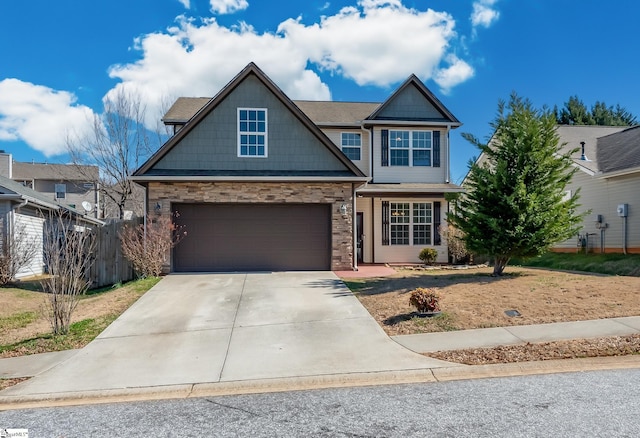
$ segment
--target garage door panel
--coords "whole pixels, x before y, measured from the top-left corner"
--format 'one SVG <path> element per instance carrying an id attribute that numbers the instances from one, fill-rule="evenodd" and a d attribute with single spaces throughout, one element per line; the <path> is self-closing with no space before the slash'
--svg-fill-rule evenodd
<path id="1" fill-rule="evenodd" d="M 331 239 L 330 214 L 330 206 L 326 204 L 177 204 L 173 206 L 179 213 L 178 223 L 185 226 L 188 235 L 174 250 L 174 271 L 225 271 L 248 270 L 330 270 Z"/>

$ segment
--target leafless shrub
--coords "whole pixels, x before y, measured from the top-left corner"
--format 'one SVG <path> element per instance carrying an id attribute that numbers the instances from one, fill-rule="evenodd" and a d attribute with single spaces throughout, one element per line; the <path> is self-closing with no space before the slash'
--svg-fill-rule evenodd
<path id="1" fill-rule="evenodd" d="M 4 232 L 0 233 L 0 285 L 5 285 L 14 280 L 19 271 L 28 266 L 37 254 L 39 248 L 36 244 L 36 238 L 29 235 L 25 225 L 17 220 L 11 214 L 10 227 Z"/>
<path id="2" fill-rule="evenodd" d="M 93 230 L 78 220 L 71 217 L 61 209 L 49 214 L 45 221 L 44 246 L 44 263 L 49 275 L 42 281 L 43 289 L 48 293 L 47 301 L 50 320 L 54 334 L 67 334 L 72 314 L 78 303 L 80 296 L 84 294 L 91 284 L 88 274 L 92 263 L 96 244 Z"/>
<path id="3" fill-rule="evenodd" d="M 186 234 L 182 226 L 176 225 L 170 215 L 156 215 L 147 217 L 146 224 L 136 225 L 126 225 L 120 233 L 121 244 L 124 256 L 132 263 L 135 271 L 141 277 L 159 276 L 162 272 L 162 267 L 166 260 L 171 248 L 178 244 Z"/>
<path id="4" fill-rule="evenodd" d="M 469 253 L 463 240 L 464 236 L 462 231 L 451 224 L 449 224 L 440 226 L 438 231 L 440 235 L 447 243 L 449 252 L 453 259 L 453 263 L 457 263 L 469 257 Z"/>

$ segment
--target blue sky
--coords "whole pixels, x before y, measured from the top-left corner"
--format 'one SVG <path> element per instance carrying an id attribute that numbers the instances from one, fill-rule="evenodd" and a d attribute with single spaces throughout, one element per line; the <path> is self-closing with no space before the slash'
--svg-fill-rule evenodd
<path id="1" fill-rule="evenodd" d="M 459 135 L 466 131 L 484 140 L 491 134 L 489 123 L 495 116 L 498 99 L 507 99 L 513 90 L 538 106 L 562 106 L 570 96 L 577 95 L 589 106 L 599 101 L 623 107 L 640 117 L 640 55 L 637 26 L 640 3 L 634 0 L 597 1 L 593 0 L 311 0 L 307 1 L 259 0 L 57 0 L 4 1 L 0 22 L 2 57 L 0 64 L 0 147 L 20 161 L 65 162 L 65 139 L 69 132 L 86 133 L 88 118 L 102 111 L 102 98 L 121 89 L 134 90 L 148 106 L 148 126 L 153 127 L 168 102 L 179 96 L 212 96 L 251 60 L 257 63 L 292 99 L 383 101 L 410 73 L 415 73 L 464 124 L 452 136 L 454 181 L 459 182 L 466 172 L 467 162 L 478 152 Z"/>

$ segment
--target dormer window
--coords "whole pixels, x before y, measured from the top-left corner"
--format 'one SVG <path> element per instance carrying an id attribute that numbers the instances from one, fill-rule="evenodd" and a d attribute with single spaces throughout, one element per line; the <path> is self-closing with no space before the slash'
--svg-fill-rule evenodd
<path id="1" fill-rule="evenodd" d="M 266 157 L 268 144 L 267 133 L 267 109 L 243 108 L 238 108 L 238 157 Z"/>

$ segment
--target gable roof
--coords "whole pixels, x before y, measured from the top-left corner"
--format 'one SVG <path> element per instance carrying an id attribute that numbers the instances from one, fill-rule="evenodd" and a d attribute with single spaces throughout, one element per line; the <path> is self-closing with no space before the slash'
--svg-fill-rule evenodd
<path id="1" fill-rule="evenodd" d="M 418 120 L 440 123 L 450 125 L 453 127 L 460 127 L 462 124 L 442 103 L 424 84 L 415 74 L 412 74 L 392 95 L 367 118 L 367 121 L 374 121 L 376 120 L 387 121 L 391 119 L 383 115 L 384 111 L 396 100 L 412 87 L 416 89 L 433 107 L 437 111 L 441 117 L 435 118 L 430 118 L 427 120 Z"/>
<path id="2" fill-rule="evenodd" d="M 597 152 L 597 158 L 600 172 L 607 173 L 618 172 L 635 168 L 640 167 L 640 126 L 634 126 L 604 137 L 598 139 Z"/>
<path id="3" fill-rule="evenodd" d="M 146 175 L 167 153 L 183 139 L 243 82 L 250 76 L 257 78 L 329 151 L 342 163 L 349 173 L 349 178 L 355 178 L 363 181 L 368 179 L 357 166 L 346 157 L 342 152 L 284 93 L 257 65 L 251 62 L 210 100 L 193 115 L 183 127 L 172 137 L 138 169 L 133 174 L 132 179 L 142 181 L 152 179 L 158 179 L 162 177 Z M 174 117 L 183 116 L 203 101 L 192 100 L 189 104 L 182 103 L 174 112 Z M 199 176 L 195 173 L 190 177 L 202 179 L 219 178 L 215 175 Z M 341 179 L 346 178 L 342 174 Z"/>

